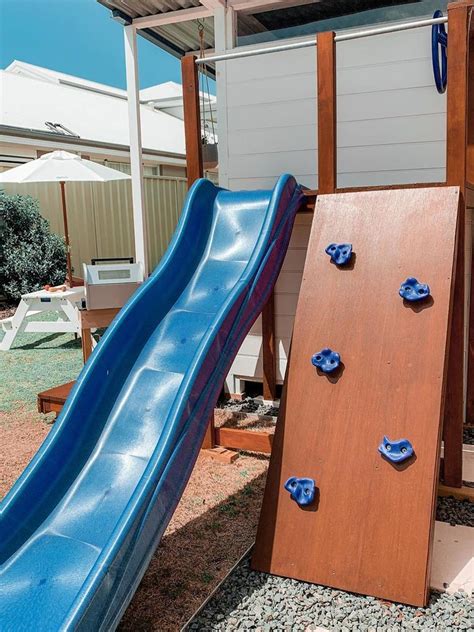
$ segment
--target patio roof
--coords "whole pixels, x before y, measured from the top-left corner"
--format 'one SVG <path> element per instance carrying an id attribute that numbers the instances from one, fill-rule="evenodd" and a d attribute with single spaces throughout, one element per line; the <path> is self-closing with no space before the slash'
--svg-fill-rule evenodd
<path id="1" fill-rule="evenodd" d="M 413 0 L 254 0 L 142 0 L 98 0 L 98 2 L 112 11 L 112 15 L 124 24 L 133 24 L 138 27 L 141 35 L 177 57 L 181 57 L 187 53 L 199 51 L 200 45 L 198 26 L 199 21 L 204 25 L 204 49 L 214 49 L 214 26 L 213 13 L 217 7 L 233 8 L 238 14 L 238 35 L 250 35 L 310 23 L 374 9 L 413 2 Z"/>
<path id="2" fill-rule="evenodd" d="M 101 4 L 111 10 L 113 17 L 126 24 L 131 23 L 134 19 L 166 14 L 173 15 L 178 11 L 198 8 L 196 13 L 190 13 L 187 21 L 182 21 L 150 27 L 141 28 L 139 34 L 179 58 L 188 52 L 199 50 L 199 35 L 195 19 L 201 14 L 201 21 L 204 26 L 204 45 L 206 49 L 213 48 L 214 44 L 214 29 L 212 16 L 212 11 L 207 11 L 205 6 L 198 0 L 142 0 L 138 3 L 131 0 L 97 0 Z M 206 10 L 199 13 L 199 8 Z"/>

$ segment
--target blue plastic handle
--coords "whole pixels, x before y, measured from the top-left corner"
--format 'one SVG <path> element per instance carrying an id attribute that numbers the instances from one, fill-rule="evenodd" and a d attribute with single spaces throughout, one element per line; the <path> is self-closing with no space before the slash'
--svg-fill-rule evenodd
<path id="1" fill-rule="evenodd" d="M 326 373 L 330 373 L 337 369 L 340 365 L 340 354 L 334 351 L 329 348 L 325 348 L 320 351 L 314 354 L 311 359 L 312 364 L 323 372 Z"/>
<path id="2" fill-rule="evenodd" d="M 446 91 L 447 83 L 447 50 L 448 38 L 445 26 L 444 24 L 436 24 L 432 26 L 432 64 L 435 83 L 439 93 L 442 94 Z M 440 10 L 436 10 L 433 15 L 433 18 L 443 17 L 443 12 Z"/>
<path id="3" fill-rule="evenodd" d="M 402 439 L 395 441 L 390 441 L 385 435 L 378 449 L 381 454 L 390 461 L 394 463 L 400 463 L 412 457 L 415 452 L 411 443 L 408 439 Z"/>
<path id="4" fill-rule="evenodd" d="M 400 296 L 406 300 L 412 302 L 423 300 L 430 296 L 430 287 L 426 284 L 420 283 L 417 279 L 413 277 L 408 277 L 401 285 L 399 292 Z"/>
<path id="5" fill-rule="evenodd" d="M 347 264 L 350 260 L 352 256 L 352 244 L 348 243 L 331 243 L 326 247 L 325 251 L 331 258 L 331 259 L 336 265 L 341 266 Z"/>
<path id="6" fill-rule="evenodd" d="M 306 478 L 290 477 L 284 485 L 285 490 L 289 491 L 291 499 L 298 503 L 301 506 L 308 506 L 314 501 L 316 490 L 316 485 L 314 479 Z"/>

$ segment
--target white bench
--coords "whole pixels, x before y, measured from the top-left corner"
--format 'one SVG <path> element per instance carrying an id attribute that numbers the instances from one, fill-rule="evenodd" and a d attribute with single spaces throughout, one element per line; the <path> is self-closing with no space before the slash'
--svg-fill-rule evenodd
<path id="1" fill-rule="evenodd" d="M 46 290 L 41 290 L 23 295 L 14 315 L 0 321 L 0 327 L 4 334 L 3 338 L 0 343 L 0 351 L 6 351 L 10 349 L 16 337 L 20 333 L 72 333 L 80 335 L 81 331 L 78 310 L 81 301 L 85 296 L 83 286 L 72 288 L 62 292 L 50 292 Z M 46 312 L 52 312 L 57 314 L 57 319 L 53 321 L 42 321 L 28 320 L 33 316 Z"/>

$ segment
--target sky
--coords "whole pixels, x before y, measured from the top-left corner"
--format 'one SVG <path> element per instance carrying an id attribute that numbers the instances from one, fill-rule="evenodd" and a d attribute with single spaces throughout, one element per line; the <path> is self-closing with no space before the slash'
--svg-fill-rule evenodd
<path id="1" fill-rule="evenodd" d="M 111 12 L 94 0 L 0 0 L 0 67 L 4 68 L 15 59 L 120 88 L 125 88 L 125 70 L 123 36 L 123 27 L 111 17 Z M 180 61 L 138 35 L 139 75 L 141 89 L 167 81 L 181 82 Z"/>

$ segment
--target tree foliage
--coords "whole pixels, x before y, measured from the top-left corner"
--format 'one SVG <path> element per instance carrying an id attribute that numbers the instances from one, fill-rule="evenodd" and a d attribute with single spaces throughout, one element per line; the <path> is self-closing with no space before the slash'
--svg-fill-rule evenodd
<path id="1" fill-rule="evenodd" d="M 66 274 L 66 247 L 63 239 L 51 232 L 49 222 L 41 216 L 38 201 L 30 196 L 18 195 L 9 195 L 0 190 L 0 293 L 11 300 L 18 300 L 22 294 L 40 289 L 46 284 L 57 285 L 64 282 Z"/>

